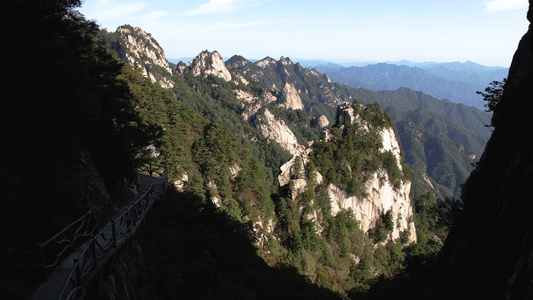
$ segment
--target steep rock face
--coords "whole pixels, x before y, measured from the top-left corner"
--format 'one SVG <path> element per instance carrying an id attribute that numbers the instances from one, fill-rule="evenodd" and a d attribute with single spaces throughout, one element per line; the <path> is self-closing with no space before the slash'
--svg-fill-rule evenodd
<path id="1" fill-rule="evenodd" d="M 203 75 L 201 76 L 213 75 L 222 79 L 229 82 L 232 78 L 231 74 L 227 68 L 220 54 L 216 51 L 212 52 L 204 51 L 197 56 L 190 64 L 190 68 L 194 75 L 195 76 Z"/>
<path id="2" fill-rule="evenodd" d="M 440 254 L 440 258 L 432 291 L 433 296 L 443 299 L 459 298 L 468 299 L 533 299 L 533 293 L 533 238 L 531 234 L 533 227 L 533 140 L 530 135 L 533 130 L 533 102 L 531 101 L 533 93 L 533 29 L 530 24 L 528 32 L 522 38 L 513 59 L 502 98 L 496 107 L 493 118 L 495 129 L 479 162 L 478 166 L 465 183 L 462 196 L 465 206 L 461 219 L 454 225 Z M 528 20 L 533 21 L 533 6 L 529 5 Z"/>
<path id="3" fill-rule="evenodd" d="M 277 142 L 285 149 L 291 153 L 291 154 L 296 155 L 304 151 L 304 147 L 298 143 L 295 135 L 285 123 L 284 121 L 275 117 L 269 110 L 265 110 L 264 114 L 262 116 L 258 116 L 255 123 L 258 130 L 262 135 L 268 138 L 272 139 Z"/>
<path id="4" fill-rule="evenodd" d="M 241 115 L 245 120 L 249 120 L 253 116 L 265 105 L 275 101 L 278 99 L 270 92 L 266 92 L 261 96 L 253 96 L 250 92 L 239 89 L 235 89 L 233 92 L 236 98 L 240 100 L 243 108 Z"/>
<path id="5" fill-rule="evenodd" d="M 350 103 L 343 103 L 337 107 L 336 123 L 340 124 L 353 124 L 355 121 L 354 109 Z"/>
<path id="6" fill-rule="evenodd" d="M 411 202 L 409 198 L 411 183 L 409 182 L 402 183 L 398 189 L 392 186 L 387 179 L 383 183 L 381 179 L 387 175 L 382 172 L 380 173 L 375 173 L 373 177 L 365 182 L 363 188 L 366 192 L 366 196 L 361 198 L 353 196 L 350 197 L 345 191 L 332 184 L 328 185 L 328 193 L 331 200 L 332 208 L 332 214 L 335 215 L 341 211 L 351 209 L 354 213 L 355 218 L 360 222 L 361 231 L 367 232 L 374 227 L 384 213 L 391 212 L 394 226 L 390 238 L 393 240 L 400 238 L 402 232 L 408 231 L 409 235 L 409 242 L 416 242 L 416 231 L 413 220 L 413 216 Z"/>
<path id="7" fill-rule="evenodd" d="M 282 93 L 282 102 L 279 106 L 286 109 L 299 110 L 304 109 L 304 107 L 301 99 L 295 87 L 291 83 L 287 82 L 284 87 Z"/>
<path id="8" fill-rule="evenodd" d="M 288 185 L 292 180 L 295 184 L 295 190 L 297 191 L 293 197 L 294 198 L 298 194 L 300 194 L 304 191 L 299 188 L 303 188 L 307 183 L 306 179 L 300 178 L 296 179 L 294 178 L 297 173 L 302 174 L 305 172 L 301 169 L 309 162 L 309 155 L 312 150 L 308 144 L 306 148 L 303 147 L 299 148 L 299 152 L 293 155 L 293 156 L 290 160 L 283 164 L 280 168 L 281 173 L 278 177 L 278 181 L 281 187 Z M 300 169 L 298 169 L 297 164 L 298 159 L 300 165 Z M 321 177 L 320 173 L 317 175 Z"/>
<path id="9" fill-rule="evenodd" d="M 320 115 L 316 120 L 315 126 L 320 132 L 325 128 L 331 124 L 325 115 Z"/>
<path id="10" fill-rule="evenodd" d="M 121 37 L 123 49 L 122 53 L 119 53 L 128 64 L 132 66 L 137 66 L 141 68 L 144 75 L 148 77 L 153 82 L 157 82 L 164 88 L 168 89 L 173 87 L 175 82 L 171 79 L 172 71 L 168 62 L 162 49 L 150 33 L 147 33 L 138 27 L 133 28 L 133 27 L 125 25 L 118 28 L 116 34 Z M 158 69 L 160 72 L 153 72 Z"/>
<path id="11" fill-rule="evenodd" d="M 136 239 L 120 255 L 116 257 L 109 271 L 101 276 L 97 291 L 90 289 L 86 297 L 90 299 L 151 299 L 149 292 L 147 273 L 143 252 Z"/>
<path id="12" fill-rule="evenodd" d="M 416 242 L 416 231 L 413 219 L 413 210 L 409 196 L 412 182 L 404 179 L 397 184 L 392 184 L 385 169 L 380 168 L 373 173 L 367 175 L 368 179 L 361 183 L 359 196 L 350 196 L 348 192 L 331 183 L 327 187 L 326 191 L 329 197 L 331 206 L 331 215 L 335 216 L 342 211 L 352 210 L 355 218 L 360 224 L 360 228 L 363 232 L 367 232 L 375 227 L 385 213 L 389 213 L 392 217 L 393 228 L 389 236 L 389 240 L 395 240 L 407 234 L 408 243 Z M 304 170 L 296 170 L 298 165 L 306 166 L 309 161 L 309 156 L 312 150 L 312 145 L 308 145 L 306 149 L 294 155 L 292 159 L 281 167 L 281 174 L 278 178 L 281 187 L 290 183 L 294 191 L 292 196 L 293 200 L 305 192 L 309 178 L 300 178 L 295 174 L 304 174 Z M 346 103 L 338 107 L 336 127 L 358 124 L 363 131 L 378 130 L 369 124 L 359 115 L 355 113 L 351 103 Z M 383 127 L 378 131 L 383 145 L 377 150 L 381 153 L 389 151 L 395 156 L 398 170 L 402 170 L 400 147 L 395 133 L 392 127 Z M 317 172 L 314 177 L 317 184 L 323 184 L 323 175 Z M 365 109 L 364 105 L 359 104 L 361 110 Z M 310 219 L 317 219 L 311 215 Z M 329 132 L 326 128 L 325 133 Z"/>
<path id="13" fill-rule="evenodd" d="M 355 217 L 360 223 L 361 229 L 365 232 L 373 228 L 382 215 L 390 211 L 394 225 L 390 238 L 394 240 L 399 238 L 401 233 L 407 231 L 409 234 L 409 242 L 416 242 L 416 232 L 413 220 L 413 209 L 409 198 L 411 182 L 403 179 L 397 187 L 393 186 L 390 181 L 386 172 L 379 168 L 362 186 L 362 197 L 350 196 L 344 191 L 331 183 L 328 188 L 328 193 L 331 200 L 332 208 L 332 213 L 336 214 L 342 210 L 346 210 L 351 209 L 354 213 Z M 382 145 L 379 150 L 382 153 L 389 151 L 393 154 L 396 159 L 398 170 L 402 170 L 400 147 L 393 128 L 389 127 L 385 127 L 380 130 Z M 370 130 L 370 125 L 365 122 L 360 116 L 355 114 L 352 104 L 346 103 L 338 107 L 337 118 L 338 126 L 343 126 L 357 124 L 364 130 Z"/>

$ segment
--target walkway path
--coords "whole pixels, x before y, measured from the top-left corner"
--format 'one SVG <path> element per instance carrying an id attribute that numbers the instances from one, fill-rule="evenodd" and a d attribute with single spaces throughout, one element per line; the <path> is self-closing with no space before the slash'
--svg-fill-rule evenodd
<path id="1" fill-rule="evenodd" d="M 93 216 L 89 213 L 74 223 L 79 222 L 75 227 L 75 233 L 87 238 L 85 242 L 74 249 L 64 246 L 62 251 L 69 250 L 68 254 L 54 254 L 61 260 L 52 265 L 50 272 L 47 272 L 47 278 L 37 290 L 32 299 L 37 300 L 50 300 L 79 299 L 83 298 L 85 291 L 91 280 L 101 269 L 104 264 L 117 253 L 128 240 L 135 235 L 144 218 L 149 211 L 154 201 L 163 197 L 166 187 L 166 178 L 151 177 L 147 175 L 139 174 L 140 183 L 139 188 L 139 195 L 134 198 L 131 204 L 124 207 L 103 229 L 98 232 L 90 224 Z M 55 243 L 61 242 L 61 238 L 52 239 L 48 242 Z M 44 242 L 41 246 L 41 253 L 45 261 L 43 248 L 47 246 Z M 76 237 L 69 237 L 71 245 L 75 243 Z M 70 236 L 72 230 L 66 228 Z"/>

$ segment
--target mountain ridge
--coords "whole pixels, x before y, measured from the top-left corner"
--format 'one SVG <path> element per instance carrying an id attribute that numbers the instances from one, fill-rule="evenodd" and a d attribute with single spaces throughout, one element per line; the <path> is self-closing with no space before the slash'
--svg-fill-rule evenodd
<path id="1" fill-rule="evenodd" d="M 362 66 L 356 66 L 336 68 L 336 66 L 315 66 L 317 70 L 328 75 L 335 81 L 356 88 L 367 88 L 375 91 L 386 90 L 393 90 L 401 87 L 405 87 L 423 92 L 439 99 L 448 99 L 457 103 L 462 103 L 483 109 L 483 102 L 476 92 L 484 89 L 492 80 L 500 80 L 508 74 L 508 68 L 488 67 L 472 63 L 454 63 L 428 64 L 420 66 L 397 65 L 389 63 L 379 63 Z"/>
<path id="2" fill-rule="evenodd" d="M 385 133 L 380 126 L 394 127 L 394 123 L 379 107 L 396 108 L 397 124 L 408 117 L 409 111 L 399 109 L 409 101 L 410 90 L 395 91 L 404 98 L 363 89 L 355 89 L 333 82 L 328 76 L 306 68 L 286 57 L 276 60 L 269 57 L 253 62 L 237 55 L 224 62 L 217 52 L 203 51 L 187 65 L 180 61 L 172 71 L 174 86 L 169 89 L 176 98 L 203 116 L 202 126 L 189 144 L 190 150 L 169 155 L 175 142 L 171 136 L 164 146 L 166 155 L 155 159 L 170 166 L 172 180 L 177 189 L 194 193 L 236 219 L 249 225 L 267 261 L 294 266 L 314 282 L 324 281 L 324 259 L 335 265 L 353 266 L 353 270 L 330 277 L 329 288 L 339 292 L 352 279 L 365 280 L 373 276 L 355 270 L 359 263 L 365 260 L 366 253 L 394 251 L 418 238 L 413 221 L 411 199 L 431 191 L 441 199 L 457 194 L 464 172 L 458 162 L 450 168 L 442 168 L 451 153 L 461 153 L 467 161 L 476 150 L 468 149 L 447 152 L 442 146 L 461 148 L 449 139 L 483 127 L 483 117 L 474 118 L 469 130 L 446 117 L 445 103 L 422 93 L 412 103 L 428 98 L 427 109 L 442 116 L 444 124 L 430 125 L 420 117 L 418 124 L 405 122 L 406 126 L 425 132 L 413 139 L 422 148 L 429 147 L 422 137 L 429 135 L 431 149 L 436 149 L 427 161 L 431 166 L 421 165 L 413 175 L 413 185 L 408 178 L 408 170 L 402 166 L 403 155 L 399 148 L 394 152 L 380 150 L 391 137 L 398 138 L 396 133 Z M 339 106 L 347 103 L 355 112 L 350 119 L 367 118 L 372 126 L 360 122 L 338 123 Z M 359 242 L 342 242 L 330 233 L 340 221 Z M 378 262 L 367 257 L 371 273 L 389 272 L 396 268 L 386 261 Z M 258 177 L 251 172 L 253 168 L 265 171 L 263 179 L 271 182 L 268 187 L 256 188 Z M 450 103 L 451 110 L 474 112 L 475 108 Z M 460 127 L 463 134 L 446 134 Z M 179 130 L 170 123 L 163 125 L 174 131 Z M 317 124 L 327 118 L 331 126 Z M 250 176 L 257 181 L 240 183 Z M 351 259 L 344 255 L 345 251 L 353 251 Z M 316 150 L 328 155 L 313 156 Z M 427 153 L 422 153 L 419 158 L 427 160 Z M 418 185 L 408 195 L 409 186 Z M 277 197 L 266 197 L 266 190 Z M 370 208 L 360 203 L 375 203 Z M 192 154 L 192 161 L 187 161 L 186 156 Z M 231 154 L 226 160 L 223 153 Z M 325 160 L 317 157 L 334 157 Z M 245 154 L 247 148 L 251 156 Z"/>

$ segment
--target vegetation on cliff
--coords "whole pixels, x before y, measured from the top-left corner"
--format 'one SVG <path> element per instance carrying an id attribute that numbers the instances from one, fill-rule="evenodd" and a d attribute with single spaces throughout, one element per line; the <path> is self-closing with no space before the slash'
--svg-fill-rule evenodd
<path id="1" fill-rule="evenodd" d="M 379 169 L 384 168 L 388 175 L 388 180 L 397 188 L 401 179 L 405 177 L 400 170 L 395 156 L 390 151 L 380 152 L 382 145 L 381 129 L 393 126 L 392 120 L 376 104 L 364 106 L 360 103 L 354 102 L 352 106 L 355 115 L 361 118 L 362 126 L 358 123 L 350 124 L 336 124 L 330 129 L 331 139 L 317 140 L 313 146 L 313 150 L 311 154 L 311 161 L 318 171 L 323 175 L 328 182 L 336 185 L 353 196 L 360 195 L 359 186 L 366 181 L 367 177 Z"/>
<path id="2" fill-rule="evenodd" d="M 122 64 L 102 45 L 121 53 L 123 40 L 110 33 L 99 32 L 97 26 L 72 10 L 80 1 L 53 1 L 48 5 L 35 1 L 17 2 L 14 13 L 26 12 L 35 23 L 17 22 L 27 35 L 25 42 L 11 32 L 8 37 L 16 66 L 8 66 L 12 77 L 1 84 L 7 99 L 0 130 L 8 146 L 2 148 L 0 171 L 3 195 L 1 211 L 2 227 L 17 227 L 7 238 L 10 244 L 1 250 L 7 256 L 17 251 L 18 246 L 44 240 L 70 221 L 89 209 L 97 210 L 101 223 L 129 196 L 129 188 L 134 181 L 133 169 L 141 162 L 149 160 L 169 167 L 171 182 L 180 193 L 171 192 L 168 203 L 161 204 L 162 218 L 151 219 L 149 225 L 156 234 L 140 241 L 147 250 L 147 262 L 160 271 L 148 268 L 148 273 L 165 284 L 154 291 L 156 297 L 167 298 L 177 289 L 189 297 L 203 287 L 197 298 L 220 297 L 239 294 L 247 298 L 275 298 L 304 295 L 333 295 L 366 290 L 376 276 L 392 277 L 406 269 L 411 254 L 432 255 L 436 249 L 433 236 L 445 238 L 437 223 L 425 224 L 425 217 L 417 221 L 422 227 L 420 245 L 406 248 L 406 239 L 391 240 L 388 235 L 395 226 L 391 212 L 382 212 L 371 231 L 363 233 L 352 211 L 346 210 L 333 214 L 326 184 L 315 180 L 319 170 L 327 182 L 336 184 L 355 196 L 368 173 L 383 168 L 394 186 L 404 177 L 392 152 L 378 153 L 380 145 L 379 128 L 392 126 L 392 120 L 376 105 L 354 104 L 353 108 L 370 126 L 369 132 L 361 132 L 356 124 L 330 128 L 333 141 L 318 141 L 319 133 L 312 118 L 324 114 L 332 118 L 335 103 L 343 97 L 354 100 L 349 90 L 327 85 L 328 80 L 285 59 L 282 64 L 288 67 L 286 77 L 280 76 L 281 66 L 268 70 L 273 77 L 257 81 L 223 80 L 214 75 L 196 76 L 186 68 L 172 76 L 172 89 L 166 90 L 142 75 L 142 70 Z M 291 129 L 300 144 L 315 140 L 315 149 L 307 165 L 296 158 L 296 171 L 289 186 L 280 189 L 277 180 L 281 166 L 292 156 L 277 143 L 260 135 L 254 126 L 254 118 L 243 119 L 244 106 L 235 95 L 238 90 L 258 98 L 275 98 L 257 110 L 258 115 L 268 110 Z M 290 79 L 301 93 L 306 110 L 285 110 L 280 107 L 280 91 L 272 88 Z M 421 216 L 435 218 L 439 209 L 427 210 L 423 204 L 419 210 Z M 286 287 L 288 282 L 299 288 L 294 295 L 274 286 Z M 322 91 L 323 87 L 336 97 L 334 102 Z M 229 249 L 223 237 L 236 243 Z M 422 203 L 434 205 L 429 195 Z M 25 75 L 28 69 L 34 72 L 31 78 Z M 154 67 L 152 73 L 164 72 Z M 249 269 L 248 262 L 258 269 Z"/>

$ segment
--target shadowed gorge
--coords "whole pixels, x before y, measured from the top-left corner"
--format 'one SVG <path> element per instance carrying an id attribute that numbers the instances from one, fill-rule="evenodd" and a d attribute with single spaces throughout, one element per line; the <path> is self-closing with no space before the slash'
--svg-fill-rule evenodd
<path id="1" fill-rule="evenodd" d="M 522 38 L 513 59 L 501 101 L 497 105 L 494 110 L 493 123 L 495 128 L 475 171 L 471 174 L 463 189 L 462 199 L 465 203 L 464 212 L 459 221 L 452 229 L 443 249 L 438 258 L 438 265 L 433 295 L 445 299 L 457 297 L 474 298 L 525 299 L 533 297 L 531 265 L 531 255 L 533 248 L 532 230 L 533 198 L 532 188 L 533 144 L 531 137 L 533 126 L 531 115 L 533 111 L 533 33 L 530 25 L 528 32 Z M 530 3 L 528 21 L 533 21 L 533 11 Z"/>
<path id="2" fill-rule="evenodd" d="M 150 292 L 153 299 L 330 299 L 341 299 L 329 290 L 310 285 L 305 277 L 292 268 L 270 268 L 258 254 L 259 249 L 252 245 L 254 238 L 248 227 L 236 221 L 209 203 L 203 203 L 193 195 L 170 190 L 165 201 L 157 204 L 154 213 L 147 222 L 140 243 L 144 253 Z"/>

